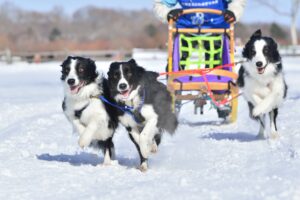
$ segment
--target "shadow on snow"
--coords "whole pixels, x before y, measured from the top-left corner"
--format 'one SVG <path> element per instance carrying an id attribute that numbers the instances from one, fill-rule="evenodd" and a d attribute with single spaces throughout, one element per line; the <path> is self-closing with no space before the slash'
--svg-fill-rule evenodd
<path id="1" fill-rule="evenodd" d="M 180 123 L 182 125 L 187 125 L 191 127 L 204 126 L 219 126 L 228 124 L 228 122 L 224 121 L 204 121 L 194 122 L 186 120 L 181 120 Z"/>
<path id="2" fill-rule="evenodd" d="M 81 153 L 72 155 L 63 154 L 55 155 L 51 155 L 47 153 L 39 155 L 36 156 L 38 160 L 48 161 L 53 162 L 51 161 L 58 162 L 62 162 L 69 163 L 74 166 L 89 165 L 95 166 L 100 165 L 103 163 L 103 157 L 101 157 L 95 154 L 82 152 Z M 123 165 L 127 167 L 136 167 L 138 162 L 138 158 L 133 158 L 117 157 L 117 161 L 118 161 L 120 165 Z"/>
<path id="3" fill-rule="evenodd" d="M 211 139 L 219 141 L 224 140 L 233 140 L 241 142 L 245 142 L 258 141 L 258 140 L 255 135 L 248 133 L 243 132 L 240 132 L 236 133 L 211 133 L 205 136 L 202 136 L 201 139 Z"/>

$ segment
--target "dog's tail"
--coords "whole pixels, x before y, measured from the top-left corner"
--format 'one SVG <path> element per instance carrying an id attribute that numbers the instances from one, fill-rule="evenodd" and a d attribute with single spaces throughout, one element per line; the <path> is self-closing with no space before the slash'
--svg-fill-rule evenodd
<path id="1" fill-rule="evenodd" d="M 165 130 L 167 132 L 171 134 L 171 135 L 175 133 L 176 130 L 178 125 L 178 121 L 176 116 L 175 114 L 171 112 L 166 112 L 168 113 L 165 113 L 163 117 L 161 118 L 163 119 L 159 119 L 158 126 Z"/>

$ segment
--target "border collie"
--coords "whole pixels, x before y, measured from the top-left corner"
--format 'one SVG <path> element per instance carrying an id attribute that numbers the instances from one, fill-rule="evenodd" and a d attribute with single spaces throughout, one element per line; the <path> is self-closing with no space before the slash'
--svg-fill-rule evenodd
<path id="1" fill-rule="evenodd" d="M 103 103 L 98 97 L 102 94 L 105 98 L 110 99 L 109 90 L 107 84 L 107 80 L 97 74 L 95 62 L 90 59 L 81 57 L 73 57 L 69 56 L 62 64 L 62 74 L 61 79 L 63 82 L 65 94 L 62 106 L 64 113 L 73 126 L 74 130 L 78 132 L 80 137 L 78 143 L 81 148 L 87 147 L 90 145 L 102 149 L 104 156 L 104 164 L 109 164 L 114 155 L 114 145 L 112 139 L 114 132 L 117 127 L 118 121 L 115 108 Z"/>
<path id="2" fill-rule="evenodd" d="M 287 87 L 282 70 L 281 58 L 276 43 L 272 38 L 263 36 L 260 30 L 257 30 L 246 44 L 241 55 L 248 60 L 241 67 L 239 71 L 238 86 L 242 88 L 244 96 L 248 103 L 250 112 L 250 117 L 260 121 L 260 126 L 258 138 L 264 138 L 267 136 L 271 138 L 278 138 L 276 119 L 278 114 L 278 109 L 286 97 L 287 91 Z M 266 125 L 265 120 L 267 113 L 270 118 L 270 134 L 265 136 L 265 131 Z"/>
<path id="3" fill-rule="evenodd" d="M 112 97 L 115 99 L 119 106 L 126 108 L 131 107 L 130 111 L 126 111 L 119 117 L 119 121 L 127 128 L 130 138 L 136 146 L 140 156 L 141 161 L 140 170 L 142 171 L 146 171 L 148 167 L 147 161 L 150 152 L 156 152 L 161 139 L 161 134 L 165 131 L 173 134 L 177 128 L 178 122 L 176 117 L 171 108 L 172 101 L 171 96 L 165 85 L 157 81 L 158 74 L 150 71 L 145 71 L 145 69 L 137 65 L 134 59 L 127 62 L 115 62 L 111 64 L 108 74 L 108 82 Z"/>

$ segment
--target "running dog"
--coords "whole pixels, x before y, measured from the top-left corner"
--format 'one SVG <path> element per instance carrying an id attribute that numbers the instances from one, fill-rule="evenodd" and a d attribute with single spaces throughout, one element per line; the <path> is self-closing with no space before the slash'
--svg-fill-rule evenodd
<path id="1" fill-rule="evenodd" d="M 161 134 L 165 131 L 173 134 L 177 128 L 178 122 L 176 117 L 171 108 L 172 101 L 171 96 L 165 85 L 157 81 L 158 74 L 154 72 L 148 71 L 136 64 L 135 60 L 132 59 L 127 62 L 115 62 L 111 64 L 108 74 L 108 82 L 111 93 L 112 96 L 124 112 L 119 117 L 119 121 L 127 128 L 130 138 L 136 146 L 140 156 L 141 162 L 140 169 L 143 171 L 147 170 L 148 166 L 147 162 L 150 151 L 156 152 L 161 139 Z"/>
<path id="2" fill-rule="evenodd" d="M 246 44 L 242 53 L 243 57 L 247 60 L 241 67 L 239 71 L 239 76 L 237 82 L 238 86 L 243 89 L 243 94 L 249 106 L 250 113 L 250 117 L 260 121 L 260 126 L 258 138 L 263 138 L 267 137 L 274 138 L 278 138 L 279 136 L 277 129 L 276 119 L 278 114 L 278 110 L 285 98 L 287 94 L 287 87 L 282 69 L 282 61 L 276 43 L 272 38 L 263 36 L 260 30 L 257 30 Z M 265 115 L 269 115 L 270 121 L 271 131 L 269 135 L 265 135 L 265 130 L 266 126 L 265 119 Z"/>
<path id="3" fill-rule="evenodd" d="M 100 77 L 96 71 L 96 67 L 95 62 L 90 59 L 81 57 L 75 57 L 69 56 L 62 64 L 62 74 L 61 78 L 64 88 L 64 99 L 62 105 L 64 113 L 75 129 L 79 134 L 79 146 L 83 148 L 91 145 L 102 149 L 104 156 L 104 164 L 109 164 L 114 155 L 114 145 L 112 139 L 113 135 L 118 124 L 117 114 L 115 108 L 102 102 L 99 98 L 99 96 L 103 96 L 111 101 L 109 91 L 107 84 L 107 80 L 101 76 Z"/>

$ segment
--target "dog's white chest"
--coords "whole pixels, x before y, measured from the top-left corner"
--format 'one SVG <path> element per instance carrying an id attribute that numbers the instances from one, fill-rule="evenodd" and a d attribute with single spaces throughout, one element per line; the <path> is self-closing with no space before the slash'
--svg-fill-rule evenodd
<path id="1" fill-rule="evenodd" d="M 113 132 L 113 130 L 109 128 L 109 117 L 102 102 L 100 100 L 96 99 L 89 99 L 91 100 L 76 102 L 66 102 L 66 108 L 65 112 L 69 117 L 74 125 L 75 121 L 79 122 L 83 128 L 84 129 L 78 129 L 77 127 L 77 131 L 80 135 L 85 134 L 86 129 L 94 129 L 93 134 L 90 136 L 92 139 L 105 140 L 112 136 Z M 80 112 L 80 113 L 76 115 L 76 112 Z"/>
<path id="2" fill-rule="evenodd" d="M 258 104 L 263 100 L 270 96 L 272 96 L 272 101 L 277 102 L 274 104 L 279 105 L 283 101 L 284 95 L 284 87 L 285 89 L 284 80 L 282 74 L 279 74 L 279 75 L 271 77 L 262 77 L 262 80 L 258 81 L 257 80 L 250 77 L 246 77 L 245 80 L 245 86 L 243 91 L 244 93 L 245 98 L 254 105 Z"/>
<path id="3" fill-rule="evenodd" d="M 272 84 L 271 80 L 268 84 L 268 82 L 258 82 L 257 80 L 250 78 L 246 77 L 248 78 L 245 78 L 245 83 L 244 92 L 247 96 L 247 92 L 249 94 L 253 94 L 257 95 L 262 98 L 263 98 L 270 94 L 270 93 L 272 89 Z"/>

